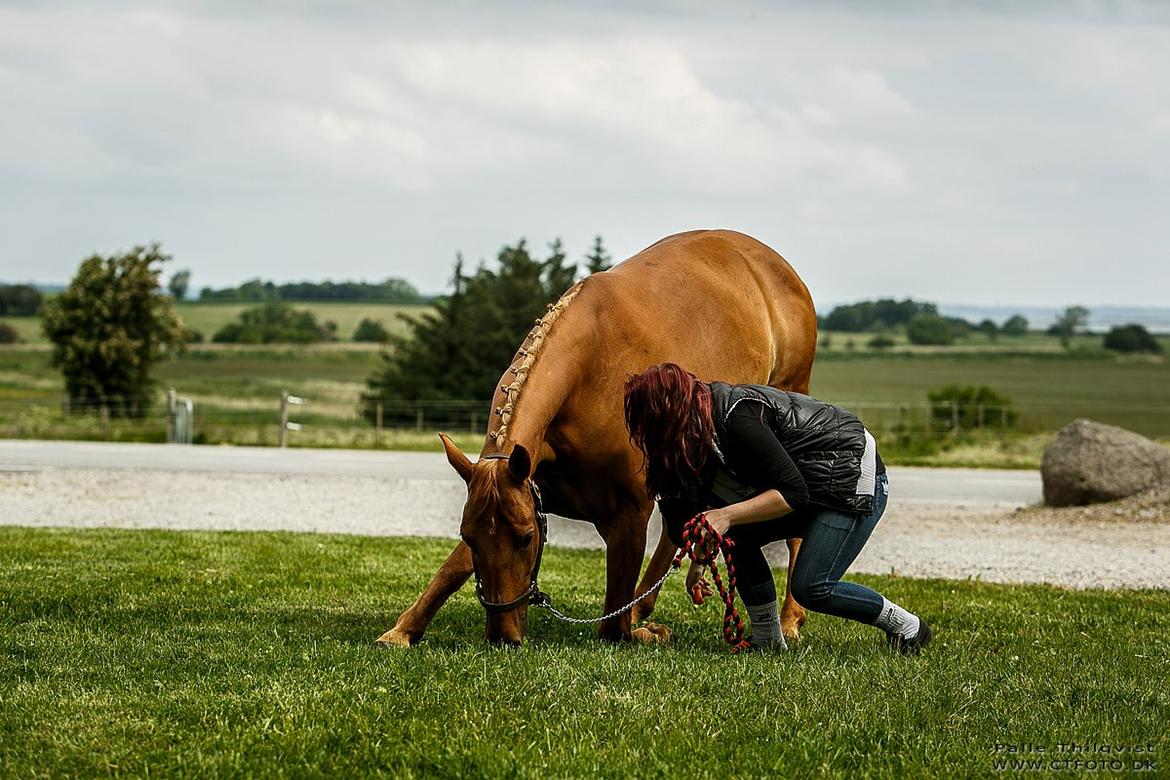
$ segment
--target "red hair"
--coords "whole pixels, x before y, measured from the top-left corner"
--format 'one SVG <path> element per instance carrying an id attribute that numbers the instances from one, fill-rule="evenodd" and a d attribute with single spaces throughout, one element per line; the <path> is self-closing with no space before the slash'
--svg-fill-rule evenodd
<path id="1" fill-rule="evenodd" d="M 631 441 L 644 455 L 647 487 L 653 498 L 677 495 L 686 485 L 698 482 L 700 471 L 707 462 L 713 437 L 710 387 L 692 374 L 674 363 L 662 363 L 630 377 L 624 385 L 624 414 Z"/>

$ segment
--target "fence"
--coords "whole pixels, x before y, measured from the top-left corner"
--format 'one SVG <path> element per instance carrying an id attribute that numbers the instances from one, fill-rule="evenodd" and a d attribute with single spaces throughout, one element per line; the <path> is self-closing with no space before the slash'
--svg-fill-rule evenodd
<path id="1" fill-rule="evenodd" d="M 82 403 L 52 395 L 0 399 L 0 437 L 86 439 L 140 441 L 370 447 L 396 446 L 415 433 L 449 432 L 483 435 L 489 422 L 489 403 L 470 400 L 383 401 L 368 411 L 357 403 L 292 395 L 288 393 L 234 399 L 194 394 L 184 398 L 172 393 L 157 396 L 108 398 L 102 403 Z M 1128 428 L 1151 437 L 1170 438 L 1170 406 L 1118 406 L 1087 399 L 1073 403 L 996 405 L 917 402 L 835 401 L 853 411 L 876 433 L 896 433 L 914 437 L 937 438 L 964 432 L 1052 431 L 1080 416 Z M 142 416 L 124 416 L 132 410 Z"/>

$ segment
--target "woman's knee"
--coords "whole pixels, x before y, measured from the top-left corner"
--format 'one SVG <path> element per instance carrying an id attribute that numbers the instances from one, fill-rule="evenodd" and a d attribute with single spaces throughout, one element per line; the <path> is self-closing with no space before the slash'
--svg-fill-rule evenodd
<path id="1" fill-rule="evenodd" d="M 836 583 L 820 578 L 810 576 L 806 573 L 802 573 L 799 568 L 794 571 L 790 586 L 790 591 L 792 596 L 799 604 L 807 609 L 816 610 L 830 599 Z"/>

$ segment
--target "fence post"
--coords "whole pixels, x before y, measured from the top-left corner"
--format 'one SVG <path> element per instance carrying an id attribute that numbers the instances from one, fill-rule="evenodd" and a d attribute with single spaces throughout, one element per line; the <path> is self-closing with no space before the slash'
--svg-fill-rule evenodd
<path id="1" fill-rule="evenodd" d="M 927 437 L 931 435 L 933 408 L 931 402 L 924 402 L 924 413 L 923 417 L 924 425 L 924 430 Z"/>
<path id="2" fill-rule="evenodd" d="M 100 423 L 104 434 L 108 439 L 110 434 L 109 428 L 110 420 L 110 410 L 108 404 L 104 402 L 102 402 L 99 408 L 99 415 Z"/>
<path id="3" fill-rule="evenodd" d="M 959 421 L 958 406 L 956 402 L 952 400 L 950 403 L 951 407 L 951 429 L 952 433 L 957 433 L 959 429 Z"/>
<path id="4" fill-rule="evenodd" d="M 167 414 L 166 439 L 167 443 L 172 444 L 176 442 L 176 392 L 174 388 L 169 388 L 167 394 Z"/>
<path id="5" fill-rule="evenodd" d="M 63 417 L 68 417 L 71 412 L 71 397 L 68 391 L 63 393 L 61 407 Z"/>
<path id="6" fill-rule="evenodd" d="M 279 428 L 278 439 L 278 446 L 282 448 L 286 447 L 286 438 L 288 418 L 288 398 L 289 394 L 287 390 L 282 390 L 280 400 Z"/>
<path id="7" fill-rule="evenodd" d="M 981 402 L 977 407 L 977 427 L 981 430 L 984 426 L 984 406 Z"/>
<path id="8" fill-rule="evenodd" d="M 416 418 L 416 430 L 420 432 L 423 428 L 424 416 L 423 407 L 421 401 L 417 407 Z"/>
<path id="9" fill-rule="evenodd" d="M 477 414 L 474 410 L 470 414 L 470 433 L 474 434 L 477 429 Z"/>
<path id="10" fill-rule="evenodd" d="M 375 446 L 380 448 L 382 443 L 383 423 L 383 402 L 380 400 L 376 402 L 375 411 Z"/>

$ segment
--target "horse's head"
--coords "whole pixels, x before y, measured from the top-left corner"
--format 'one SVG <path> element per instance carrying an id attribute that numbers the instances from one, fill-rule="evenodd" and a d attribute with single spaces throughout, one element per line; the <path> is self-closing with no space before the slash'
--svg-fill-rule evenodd
<path id="1" fill-rule="evenodd" d="M 519 645 L 526 634 L 528 593 L 542 540 L 534 496 L 529 481 L 532 469 L 532 456 L 521 444 L 515 444 L 507 458 L 483 458 L 473 464 L 446 435 L 440 434 L 449 462 L 467 484 L 468 492 L 460 526 L 460 536 L 470 549 L 487 614 L 486 637 L 489 642 Z"/>

